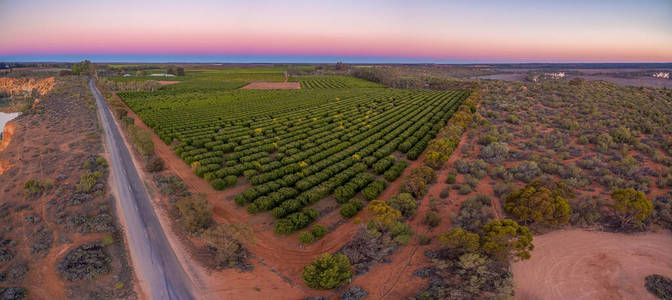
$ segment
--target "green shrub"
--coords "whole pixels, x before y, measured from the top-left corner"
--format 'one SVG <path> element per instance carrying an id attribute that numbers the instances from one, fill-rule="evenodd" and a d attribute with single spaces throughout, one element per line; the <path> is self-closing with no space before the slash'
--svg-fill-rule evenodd
<path id="1" fill-rule="evenodd" d="M 215 179 L 210 182 L 212 186 L 215 190 L 223 190 L 227 186 L 224 180 L 220 179 Z"/>
<path id="2" fill-rule="evenodd" d="M 461 184 L 459 188 L 459 194 L 464 195 L 468 194 L 472 192 L 472 189 L 470 185 L 468 184 Z"/>
<path id="3" fill-rule="evenodd" d="M 446 184 L 454 184 L 456 181 L 456 175 L 458 175 L 454 172 L 450 172 L 447 177 L 445 181 Z"/>
<path id="4" fill-rule="evenodd" d="M 431 241 L 431 237 L 424 235 L 418 235 L 418 241 L 419 245 L 428 245 Z"/>
<path id="5" fill-rule="evenodd" d="M 343 204 L 342 204 L 339 211 L 342 216 L 346 218 L 350 218 L 357 214 L 358 210 L 357 209 L 353 204 L 349 203 L 345 203 Z"/>
<path id="6" fill-rule="evenodd" d="M 312 228 L 312 233 L 315 237 L 315 238 L 319 239 L 323 237 L 327 234 L 327 230 L 325 226 L 321 225 L 317 224 L 319 225 L 314 225 Z"/>
<path id="7" fill-rule="evenodd" d="M 212 222 L 212 204 L 206 199 L 204 195 L 193 195 L 188 197 L 184 197 L 178 200 L 174 205 L 177 214 L 181 222 L 187 231 L 193 233 L 200 233 L 208 227 Z"/>
<path id="8" fill-rule="evenodd" d="M 310 232 L 305 232 L 305 231 L 299 233 L 299 239 L 301 243 L 306 244 L 310 244 L 314 242 L 315 240 L 315 239 L 314 235 Z"/>
<path id="9" fill-rule="evenodd" d="M 229 175 L 229 176 L 224 177 L 224 183 L 226 187 L 230 187 L 235 185 L 237 182 L 237 177 L 233 175 Z"/>
<path id="10" fill-rule="evenodd" d="M 433 228 L 433 227 L 437 227 L 441 222 L 442 219 L 438 213 L 433 211 L 428 211 L 425 215 L 422 221 L 423 224 Z"/>
<path id="11" fill-rule="evenodd" d="M 145 166 L 145 170 L 149 172 L 158 172 L 162 171 L 165 167 L 165 163 L 164 160 L 156 155 L 152 155 L 147 161 L 146 165 Z"/>
<path id="12" fill-rule="evenodd" d="M 351 279 L 353 275 L 349 260 L 344 254 L 335 254 L 333 255 L 326 253 L 319 257 L 309 265 L 305 266 L 302 273 L 302 277 L 306 285 L 313 289 L 323 290 L 332 289 L 345 284 Z"/>
<path id="13" fill-rule="evenodd" d="M 407 193 L 400 193 L 387 201 L 388 205 L 395 209 L 399 210 L 403 216 L 407 218 L 411 216 L 416 212 L 417 208 L 417 202 L 411 194 Z"/>

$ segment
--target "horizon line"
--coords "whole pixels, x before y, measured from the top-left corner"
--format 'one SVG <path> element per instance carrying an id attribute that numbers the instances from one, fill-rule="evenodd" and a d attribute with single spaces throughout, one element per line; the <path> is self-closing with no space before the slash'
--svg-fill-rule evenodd
<path id="1" fill-rule="evenodd" d="M 550 61 L 483 61 L 445 62 L 430 60 L 425 61 L 421 60 L 401 60 L 397 61 L 393 59 L 389 61 L 360 61 L 352 62 L 347 60 L 301 61 L 198 61 L 192 61 L 186 60 L 182 61 L 174 60 L 157 61 L 127 60 L 99 61 L 86 58 L 71 60 L 7 60 L 0 56 L 0 63 L 24 63 L 28 64 L 43 63 L 75 63 L 87 60 L 96 64 L 125 64 L 129 63 L 142 64 L 335 64 L 340 62 L 345 64 L 358 65 L 372 64 L 375 65 L 403 65 L 407 64 L 426 65 L 475 65 L 479 64 L 490 65 L 515 65 L 538 64 L 568 65 L 575 64 L 579 65 L 584 64 L 601 64 L 605 65 L 624 64 L 636 65 L 637 64 L 660 65 L 672 65 L 672 61 L 666 62 L 661 62 L 641 61 L 637 62 L 627 61 L 610 61 L 606 62 L 600 61 L 570 61 L 566 62 Z"/>

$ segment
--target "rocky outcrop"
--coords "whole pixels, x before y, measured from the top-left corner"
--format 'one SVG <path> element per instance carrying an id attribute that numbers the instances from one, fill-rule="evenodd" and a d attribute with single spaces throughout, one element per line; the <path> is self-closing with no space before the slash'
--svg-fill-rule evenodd
<path id="1" fill-rule="evenodd" d="M 49 77 L 44 79 L 26 78 L 0 78 L 0 93 L 4 93 L 11 96 L 14 95 L 31 95 L 34 89 L 38 95 L 44 95 L 50 91 L 54 86 L 55 82 L 54 77 Z"/>
<path id="2" fill-rule="evenodd" d="M 6 149 L 10 142 L 14 134 L 15 130 L 15 124 L 11 121 L 6 124 L 5 125 L 1 136 L 0 143 L 0 151 L 2 151 Z"/>

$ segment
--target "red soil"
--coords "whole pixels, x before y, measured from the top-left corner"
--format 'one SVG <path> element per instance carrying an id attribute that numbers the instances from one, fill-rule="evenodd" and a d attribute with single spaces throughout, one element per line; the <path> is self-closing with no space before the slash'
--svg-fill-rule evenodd
<path id="1" fill-rule="evenodd" d="M 254 89 L 258 90 L 281 89 L 300 89 L 300 83 L 298 82 L 253 82 L 241 88 L 242 89 Z"/>
<path id="2" fill-rule="evenodd" d="M 669 231 L 654 233 L 630 234 L 595 232 L 580 230 L 561 230 L 534 237 L 535 249 L 530 260 L 517 262 L 512 265 L 515 284 L 515 292 L 518 299 L 656 299 L 644 286 L 644 278 L 651 274 L 659 274 L 672 278 L 672 236 Z"/>

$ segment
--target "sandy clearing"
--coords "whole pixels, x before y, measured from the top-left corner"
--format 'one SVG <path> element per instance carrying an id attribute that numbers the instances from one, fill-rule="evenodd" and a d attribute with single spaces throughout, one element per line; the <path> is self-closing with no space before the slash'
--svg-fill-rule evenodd
<path id="1" fill-rule="evenodd" d="M 628 234 L 598 232 L 574 229 L 570 230 L 561 230 L 534 237 L 535 249 L 530 260 L 512 263 L 515 285 L 517 299 L 657 299 L 644 288 L 644 277 L 654 273 L 672 277 L 672 233 L 665 231 L 654 233 Z"/>
<path id="2" fill-rule="evenodd" d="M 300 89 L 300 83 L 298 82 L 253 82 L 241 88 L 242 89 L 255 89 L 259 90 L 278 89 Z"/>
<path id="3" fill-rule="evenodd" d="M 180 83 L 180 81 L 158 81 L 159 84 L 164 85 L 170 85 Z"/>

